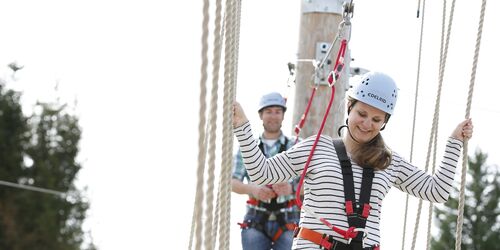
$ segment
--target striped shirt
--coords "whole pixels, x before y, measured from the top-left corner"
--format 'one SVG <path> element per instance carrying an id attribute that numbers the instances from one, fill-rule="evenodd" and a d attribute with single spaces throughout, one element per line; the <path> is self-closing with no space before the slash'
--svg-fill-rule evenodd
<path id="1" fill-rule="evenodd" d="M 394 152 L 391 163 L 385 170 L 375 171 L 370 199 L 371 210 L 365 228 L 368 234 L 364 242 L 364 247 L 380 244 L 380 238 L 379 225 L 382 201 L 392 186 L 397 188 L 409 194 L 431 202 L 444 202 L 448 199 L 463 142 L 450 137 L 447 142 L 443 158 L 439 167 L 433 176 L 413 165 Z M 304 183 L 304 199 L 303 206 L 325 219 L 334 226 L 345 230 L 349 227 L 344 206 L 345 201 L 341 168 L 331 137 L 322 135 L 319 140 L 307 171 Z M 290 149 L 267 160 L 260 151 L 252 133 L 250 124 L 248 122 L 233 130 L 239 142 L 244 162 L 251 180 L 255 183 L 261 185 L 281 182 L 301 174 L 315 140 L 315 136 L 307 138 Z M 316 218 L 302 210 L 299 226 L 332 235 L 338 241 L 346 242 L 342 237 L 334 232 Z M 362 168 L 352 161 L 352 167 L 356 200 L 359 200 L 362 174 Z M 303 239 L 294 238 L 293 249 L 317 249 L 318 245 Z"/>

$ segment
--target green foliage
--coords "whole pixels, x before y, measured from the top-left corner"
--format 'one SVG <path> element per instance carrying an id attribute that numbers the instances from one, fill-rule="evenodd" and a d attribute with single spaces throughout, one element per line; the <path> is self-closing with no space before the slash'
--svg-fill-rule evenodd
<path id="1" fill-rule="evenodd" d="M 74 181 L 81 167 L 76 160 L 81 131 L 76 117 L 65 112 L 65 105 L 41 103 L 37 105 L 35 113 L 30 117 L 25 117 L 22 111 L 20 103 L 20 93 L 5 89 L 0 84 L 0 180 L 46 188 L 66 193 L 62 196 L 0 186 L 0 249 L 22 250 L 26 249 L 55 250 L 64 250 L 81 249 L 85 234 L 81 228 L 89 205 L 81 191 L 74 186 Z"/>
<path id="2" fill-rule="evenodd" d="M 465 193 L 465 199 L 461 249 L 500 249 L 500 244 L 497 243 L 500 238 L 500 174 L 498 170 L 498 166 L 486 166 L 487 155 L 478 150 L 475 154 L 475 158 L 469 158 L 468 164 L 468 175 Z M 444 207 L 435 207 L 434 211 L 440 230 L 439 235 L 431 239 L 431 249 L 436 250 L 444 250 L 455 249 L 455 239 L 458 211 L 458 190 L 456 187 Z"/>

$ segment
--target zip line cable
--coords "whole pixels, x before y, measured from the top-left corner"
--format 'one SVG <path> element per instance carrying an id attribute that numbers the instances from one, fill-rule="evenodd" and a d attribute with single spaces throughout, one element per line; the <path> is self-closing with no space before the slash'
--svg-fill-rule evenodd
<path id="1" fill-rule="evenodd" d="M 27 190 L 32 191 L 44 193 L 49 194 L 56 195 L 64 197 L 66 196 L 66 193 L 50 189 L 42 188 L 34 186 L 21 184 L 0 180 L 0 185 Z"/>

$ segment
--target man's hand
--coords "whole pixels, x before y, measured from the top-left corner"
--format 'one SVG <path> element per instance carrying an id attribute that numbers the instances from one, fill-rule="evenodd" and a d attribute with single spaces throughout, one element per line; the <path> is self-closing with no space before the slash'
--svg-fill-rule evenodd
<path id="1" fill-rule="evenodd" d="M 283 183 L 278 183 L 273 185 L 272 188 L 277 195 L 289 195 L 293 193 L 292 185 L 290 183 L 286 182 L 281 182 Z"/>
<path id="2" fill-rule="evenodd" d="M 276 197 L 276 193 L 272 189 L 265 186 L 259 186 L 255 185 L 252 191 L 252 195 L 259 200 L 266 200 L 271 199 Z"/>

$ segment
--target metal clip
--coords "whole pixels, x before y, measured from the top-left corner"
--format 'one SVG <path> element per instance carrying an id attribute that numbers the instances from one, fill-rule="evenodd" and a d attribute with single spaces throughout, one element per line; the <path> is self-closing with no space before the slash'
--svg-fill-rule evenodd
<path id="1" fill-rule="evenodd" d="M 353 0 L 351 0 L 343 3 L 343 16 L 344 20 L 349 19 L 353 17 L 354 7 L 354 5 Z"/>

